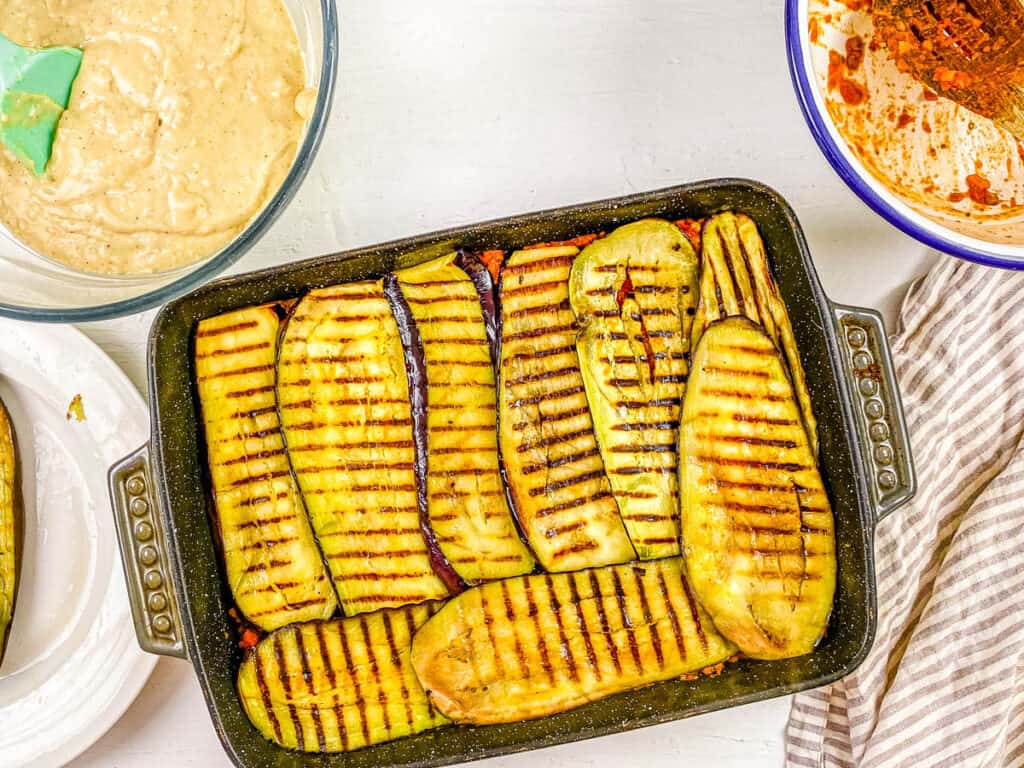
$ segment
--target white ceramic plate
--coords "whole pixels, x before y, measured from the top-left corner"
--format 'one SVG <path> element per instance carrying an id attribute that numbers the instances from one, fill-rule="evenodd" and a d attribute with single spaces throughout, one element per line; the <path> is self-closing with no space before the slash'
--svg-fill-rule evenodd
<path id="1" fill-rule="evenodd" d="M 135 636 L 106 486 L 107 468 L 148 439 L 148 412 L 145 403 L 125 374 L 92 342 L 73 328 L 30 324 L 0 319 L 0 396 L 8 408 L 16 432 L 24 505 L 24 542 L 20 584 L 7 652 L 0 669 L 0 766 L 62 766 L 89 747 L 125 712 L 151 673 L 157 659 L 140 651 Z M 82 422 L 65 417 L 75 395 L 81 395 L 85 418 Z"/>

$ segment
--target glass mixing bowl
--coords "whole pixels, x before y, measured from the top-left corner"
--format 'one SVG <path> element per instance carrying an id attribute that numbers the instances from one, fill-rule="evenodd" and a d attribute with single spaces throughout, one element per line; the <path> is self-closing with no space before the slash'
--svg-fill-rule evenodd
<path id="1" fill-rule="evenodd" d="M 28 249 L 0 226 L 0 315 L 24 320 L 48 322 L 80 322 L 100 320 L 136 313 L 161 304 L 204 283 L 241 258 L 263 235 L 293 198 L 306 175 L 322 140 L 328 117 L 337 75 L 338 31 L 335 0 L 283 0 L 294 22 L 306 66 L 308 87 L 318 89 L 318 98 L 290 171 L 283 184 L 266 206 L 229 245 L 202 261 L 173 271 L 149 275 L 111 276 L 82 273 L 58 264 Z"/>

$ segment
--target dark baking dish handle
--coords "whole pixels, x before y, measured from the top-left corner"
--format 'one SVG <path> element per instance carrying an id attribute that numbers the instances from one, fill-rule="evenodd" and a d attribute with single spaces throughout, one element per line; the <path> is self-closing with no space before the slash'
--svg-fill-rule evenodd
<path id="1" fill-rule="evenodd" d="M 131 607 L 138 641 L 143 650 L 151 653 L 187 659 L 176 593 L 170 581 L 171 575 L 167 555 L 167 538 L 152 477 L 149 443 L 113 466 L 109 473 L 108 482 Z"/>
<path id="2" fill-rule="evenodd" d="M 876 522 L 881 520 L 911 499 L 916 491 L 916 478 L 900 395 L 890 351 L 881 315 L 873 310 L 833 304 L 833 310 L 837 321 L 843 365 L 855 414 L 857 432 L 868 488 Z"/>

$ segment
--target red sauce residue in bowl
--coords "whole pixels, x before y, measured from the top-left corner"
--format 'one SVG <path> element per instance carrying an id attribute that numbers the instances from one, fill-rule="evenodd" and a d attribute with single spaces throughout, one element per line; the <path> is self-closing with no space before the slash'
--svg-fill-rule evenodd
<path id="1" fill-rule="evenodd" d="M 1024 145 L 992 123 L 943 98 L 945 85 L 928 86 L 900 69 L 874 25 L 871 6 L 879 3 L 808 0 L 808 19 L 819 40 L 812 50 L 825 108 L 853 155 L 870 175 L 923 216 L 966 236 L 1000 243 L 1019 244 L 1024 240 L 1024 180 Z M 959 67 L 947 63 L 948 72 L 941 72 L 943 82 L 956 85 Z"/>
<path id="2" fill-rule="evenodd" d="M 827 87 L 829 91 L 837 90 L 842 79 L 845 73 L 845 62 L 843 57 L 837 50 L 829 50 L 829 61 L 827 77 Z"/>
<path id="3" fill-rule="evenodd" d="M 838 91 L 844 102 L 849 105 L 854 106 L 861 104 L 866 101 L 868 95 L 866 89 L 860 84 L 846 77 L 846 73 L 849 68 L 849 54 L 845 57 L 835 50 L 830 50 L 827 83 L 829 89 Z M 863 43 L 858 47 L 854 46 L 854 53 L 858 68 L 863 60 Z M 851 50 L 850 41 L 857 38 L 851 38 L 847 42 L 847 52 Z"/>
<path id="4" fill-rule="evenodd" d="M 865 88 L 854 81 L 844 78 L 840 84 L 839 91 L 844 101 L 849 105 L 854 106 L 862 104 L 867 98 L 867 92 Z"/>
<path id="5" fill-rule="evenodd" d="M 965 192 L 953 192 L 948 195 L 949 202 L 958 203 L 967 198 L 980 205 L 987 206 L 997 205 L 1000 201 L 999 196 L 991 190 L 991 181 L 979 173 L 974 173 L 966 177 L 967 188 Z"/>
<path id="6" fill-rule="evenodd" d="M 819 41 L 821 33 L 821 26 L 819 18 L 811 18 L 809 21 L 809 38 L 812 43 L 816 43 Z"/>
<path id="7" fill-rule="evenodd" d="M 985 177 L 978 173 L 967 175 L 968 195 L 975 202 L 982 205 L 994 205 L 1000 202 L 999 196 L 990 190 L 991 182 Z"/>
<path id="8" fill-rule="evenodd" d="M 865 47 L 862 38 L 858 36 L 852 36 L 847 39 L 845 44 L 846 58 L 846 65 L 849 71 L 854 72 L 858 70 L 863 62 L 864 58 Z"/>

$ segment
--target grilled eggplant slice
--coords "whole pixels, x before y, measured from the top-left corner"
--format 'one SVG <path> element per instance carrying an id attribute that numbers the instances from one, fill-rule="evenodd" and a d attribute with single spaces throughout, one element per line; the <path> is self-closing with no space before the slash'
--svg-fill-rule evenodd
<path id="1" fill-rule="evenodd" d="M 497 413 L 495 380 L 491 350 L 477 289 L 467 274 L 455 264 L 455 254 L 397 273 L 396 279 L 418 335 L 425 376 L 425 394 L 413 398 L 414 421 L 422 420 L 427 466 L 423 490 L 429 528 L 447 561 L 464 580 L 471 583 L 529 573 L 535 567 L 532 556 L 520 538 L 511 515 L 499 469 L 496 427 Z"/>
<path id="2" fill-rule="evenodd" d="M 2 662 L 14 612 L 18 584 L 21 550 L 21 532 L 20 506 L 17 502 L 17 462 L 13 431 L 7 411 L 0 401 L 0 664 Z"/>
<path id="3" fill-rule="evenodd" d="M 423 342 L 408 303 L 402 293 L 396 275 L 390 274 L 383 279 L 383 289 L 397 325 L 403 350 L 411 409 L 415 461 L 414 466 L 417 505 L 420 523 L 432 569 L 444 584 L 450 594 L 458 594 L 466 587 L 466 583 L 448 560 L 439 543 L 437 534 L 430 523 L 427 491 L 428 465 L 427 446 L 427 372 Z"/>
<path id="4" fill-rule="evenodd" d="M 337 600 L 288 466 L 274 397 L 274 360 L 280 321 L 274 307 L 260 305 L 201 321 L 195 337 L 195 361 L 200 403 L 204 422 L 217 528 L 228 581 L 238 608 L 252 624 L 269 631 L 293 622 L 329 618 L 337 608 Z"/>
<path id="5" fill-rule="evenodd" d="M 787 309 L 778 291 L 761 237 L 754 222 L 747 215 L 725 212 L 706 220 L 702 233 L 702 272 L 700 290 L 700 300 L 692 330 L 693 348 L 710 323 L 728 316 L 745 316 L 765 329 L 777 348 L 783 352 L 812 448 L 816 456 L 818 448 L 817 425 L 812 409 L 804 371 Z"/>
<path id="6" fill-rule="evenodd" d="M 288 453 L 314 530 L 328 564 L 343 611 L 348 615 L 444 597 L 449 591 L 435 572 L 421 526 L 415 467 L 417 459 L 404 354 L 398 328 L 380 281 L 364 281 L 311 291 L 297 304 L 285 328 L 278 358 L 277 396 Z"/>
<path id="7" fill-rule="evenodd" d="M 833 514 L 801 420 L 801 413 L 781 357 L 764 329 L 745 318 L 731 317 L 710 325 L 698 344 L 684 402 L 681 428 L 683 509 L 682 540 L 690 582 L 720 631 L 749 656 L 766 660 L 809 654 L 826 629 L 835 587 L 836 569 Z"/>
<path id="8" fill-rule="evenodd" d="M 736 650 L 718 631 L 692 595 L 679 558 L 562 574 L 529 576 L 477 586 L 451 601 L 414 636 L 411 661 L 433 704 L 446 716 L 459 723 L 488 724 L 512 722 L 557 713 L 618 692 L 662 681 L 721 662 Z"/>
<path id="9" fill-rule="evenodd" d="M 482 254 L 460 251 L 454 257 L 453 264 L 466 273 L 476 290 L 486 334 L 492 357 L 492 368 L 496 368 L 500 354 L 499 341 L 497 300 L 496 277 L 492 275 L 492 269 L 483 263 Z M 502 260 L 494 265 L 496 273 L 500 278 L 500 270 L 504 255 L 503 251 L 490 252 L 502 254 Z"/>
<path id="10" fill-rule="evenodd" d="M 689 240 L 678 227 L 664 220 L 649 219 L 626 225 L 586 247 L 575 261 L 570 278 L 570 297 L 581 331 L 577 340 L 577 350 L 604 465 L 626 528 L 641 560 L 679 555 L 678 488 L 678 459 L 677 452 L 679 413 L 688 369 L 689 333 L 697 294 L 698 258 Z"/>
<path id="11" fill-rule="evenodd" d="M 515 513 L 530 545 L 545 571 L 566 571 L 627 561 L 635 558 L 604 468 L 594 432 L 576 349 L 577 326 L 568 298 L 568 274 L 580 249 L 562 245 L 514 252 L 503 267 L 500 287 L 501 323 L 499 382 L 499 434 L 501 453 Z"/>
<path id="12" fill-rule="evenodd" d="M 321 753 L 349 751 L 414 734 L 446 724 L 448 720 L 433 708 L 416 678 L 410 662 L 410 645 L 414 632 L 436 611 L 437 605 L 428 603 L 327 622 L 312 622 L 280 629 L 262 640 L 241 664 L 238 679 L 239 696 L 250 721 L 266 738 L 285 748 Z"/>

